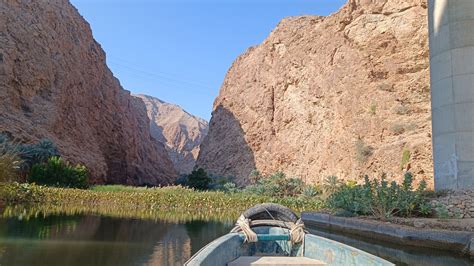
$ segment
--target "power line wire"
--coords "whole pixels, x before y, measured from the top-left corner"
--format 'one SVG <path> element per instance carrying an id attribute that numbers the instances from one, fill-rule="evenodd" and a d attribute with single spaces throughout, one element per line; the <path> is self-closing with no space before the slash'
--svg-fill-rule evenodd
<path id="1" fill-rule="evenodd" d="M 153 73 L 148 71 L 142 70 L 144 69 L 133 65 L 126 61 L 121 59 L 118 59 L 118 61 L 122 61 L 123 63 L 118 62 L 114 60 L 106 60 L 109 62 L 122 67 L 126 68 L 149 75 L 156 76 L 156 77 L 172 81 L 180 83 L 185 83 L 190 85 L 197 86 L 207 89 L 212 89 L 213 86 L 208 85 L 210 84 L 205 84 L 199 81 L 193 81 L 188 79 L 184 79 L 171 77 L 169 77 L 173 75 L 171 74 L 159 71 L 154 71 Z M 125 63 L 126 65 L 122 64 Z M 160 73 L 162 74 L 157 74 Z"/>
<path id="2" fill-rule="evenodd" d="M 127 75 L 134 78 L 141 80 L 144 78 L 151 80 L 153 80 L 160 84 L 166 83 L 164 84 L 171 89 L 175 89 L 177 91 L 181 93 L 188 93 L 190 92 L 200 94 L 204 94 L 215 97 L 215 95 L 209 90 L 205 90 L 194 87 L 193 88 L 187 87 L 183 87 L 182 84 L 177 84 L 171 81 L 165 80 L 160 79 L 153 76 L 126 68 L 122 66 L 114 64 L 112 64 L 124 71 L 128 72 Z M 187 90 L 187 92 L 182 92 L 183 89 Z"/>

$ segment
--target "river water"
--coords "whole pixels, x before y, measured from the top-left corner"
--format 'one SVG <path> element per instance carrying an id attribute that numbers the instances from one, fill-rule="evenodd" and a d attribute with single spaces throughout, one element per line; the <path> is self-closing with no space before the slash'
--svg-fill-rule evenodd
<path id="1" fill-rule="evenodd" d="M 0 265 L 45 265 L 49 266 L 60 265 L 163 265 L 181 265 L 193 254 L 210 241 L 228 232 L 232 226 L 232 222 L 194 221 L 175 221 L 171 222 L 160 220 L 155 221 L 138 219 L 108 217 L 88 215 L 54 215 L 44 216 L 39 214 L 35 216 L 0 218 Z M 392 261 L 399 265 L 474 265 L 469 259 L 452 254 L 436 251 L 410 248 L 365 241 L 360 239 L 309 229 L 313 232 L 359 248 Z"/>

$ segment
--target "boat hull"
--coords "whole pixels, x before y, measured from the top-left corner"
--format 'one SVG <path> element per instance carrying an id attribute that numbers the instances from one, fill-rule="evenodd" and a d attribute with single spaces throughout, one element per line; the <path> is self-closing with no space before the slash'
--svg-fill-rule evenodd
<path id="1" fill-rule="evenodd" d="M 191 266 L 206 265 L 226 265 L 230 262 L 242 256 L 289 256 L 293 257 L 302 256 L 318 260 L 323 262 L 330 266 L 335 265 L 393 265 L 392 263 L 365 252 L 338 242 L 328 239 L 310 234 L 306 234 L 302 244 L 293 245 L 288 241 L 283 240 L 267 241 L 261 241 L 254 243 L 245 243 L 241 234 L 237 233 L 230 233 L 215 240 L 207 245 L 193 256 L 185 265 Z M 276 227 L 269 227 L 268 226 L 251 228 L 258 234 L 267 235 L 276 235 L 289 234 L 288 229 Z"/>

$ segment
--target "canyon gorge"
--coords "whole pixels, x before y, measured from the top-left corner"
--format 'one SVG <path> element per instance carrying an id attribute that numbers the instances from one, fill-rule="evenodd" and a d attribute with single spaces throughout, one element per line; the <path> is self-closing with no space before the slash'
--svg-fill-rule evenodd
<path id="1" fill-rule="evenodd" d="M 406 170 L 413 172 L 418 180 L 425 178 L 432 187 L 431 131 L 427 13 L 427 0 L 350 1 L 337 12 L 329 16 L 302 16 L 284 18 L 262 43 L 249 49 L 235 60 L 228 72 L 215 102 L 210 123 L 190 114 L 177 106 L 146 95 L 133 96 L 123 88 L 106 65 L 105 53 L 93 37 L 89 25 L 67 0 L 41 1 L 6 0 L 0 7 L 0 131 L 22 142 L 30 142 L 45 138 L 51 139 L 58 147 L 63 157 L 72 162 L 87 165 L 94 183 L 118 183 L 134 185 L 164 185 L 173 183 L 179 174 L 186 174 L 199 166 L 214 175 L 234 177 L 238 184 L 247 184 L 249 175 L 254 169 L 264 174 L 280 171 L 310 183 L 320 183 L 326 176 L 335 175 L 345 179 L 357 179 L 366 174 L 373 176 L 385 172 L 390 180 L 398 180 Z"/>

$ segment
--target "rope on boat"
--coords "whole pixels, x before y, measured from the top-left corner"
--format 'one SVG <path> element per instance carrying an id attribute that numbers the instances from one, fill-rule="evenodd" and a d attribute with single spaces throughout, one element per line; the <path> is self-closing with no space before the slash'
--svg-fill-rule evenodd
<path id="1" fill-rule="evenodd" d="M 242 215 L 237 220 L 236 224 L 240 229 L 245 237 L 244 242 L 257 242 L 258 240 L 257 234 L 252 230 L 250 224 L 251 224 L 251 220 Z M 290 236 L 290 240 L 292 244 L 303 243 L 305 234 L 304 229 L 304 224 L 301 219 L 298 219 L 296 223 L 289 222 L 290 226 L 290 230 L 289 234 Z"/>
<path id="2" fill-rule="evenodd" d="M 303 242 L 304 240 L 305 233 L 304 230 L 304 224 L 301 219 L 298 219 L 297 222 L 291 225 L 290 234 L 290 239 L 292 243 L 292 244 L 299 243 Z"/>
<path id="3" fill-rule="evenodd" d="M 245 237 L 244 242 L 256 242 L 258 241 L 257 234 L 251 229 L 250 224 L 251 220 L 245 217 L 246 216 L 241 215 L 238 219 L 236 225 L 239 226 L 243 233 Z"/>

